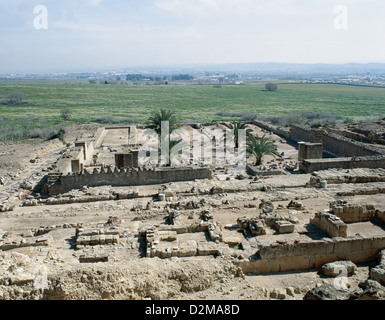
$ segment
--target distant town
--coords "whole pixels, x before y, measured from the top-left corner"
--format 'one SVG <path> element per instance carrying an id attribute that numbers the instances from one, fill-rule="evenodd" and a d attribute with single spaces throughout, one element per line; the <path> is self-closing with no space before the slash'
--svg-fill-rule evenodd
<path id="1" fill-rule="evenodd" d="M 88 82 L 92 84 L 122 84 L 147 85 L 176 84 L 182 82 L 201 84 L 234 85 L 239 85 L 269 81 L 280 82 L 331 84 L 385 87 L 385 68 L 383 64 L 353 65 L 307 65 L 309 66 L 290 64 L 251 64 L 249 65 L 238 65 L 179 67 L 162 67 L 126 69 L 121 69 L 105 71 L 73 72 L 29 73 L 12 73 L 0 74 L 0 79 L 48 80 L 75 81 Z"/>

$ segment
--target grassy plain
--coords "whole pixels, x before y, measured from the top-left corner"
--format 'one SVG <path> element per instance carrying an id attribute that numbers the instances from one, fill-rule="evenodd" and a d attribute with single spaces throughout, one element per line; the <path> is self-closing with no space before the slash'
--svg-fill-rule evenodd
<path id="1" fill-rule="evenodd" d="M 211 85 L 171 85 L 91 84 L 70 82 L 66 83 L 52 81 L 0 80 L 0 99 L 13 92 L 22 92 L 29 103 L 17 105 L 0 105 L 0 120 L 11 121 L 21 116 L 27 116 L 31 122 L 42 120 L 48 125 L 57 125 L 61 123 L 60 110 L 64 108 L 69 108 L 73 114 L 68 123 L 83 123 L 91 121 L 103 115 L 112 115 L 116 117 L 130 117 L 139 122 L 146 121 L 151 111 L 161 108 L 171 108 L 177 111 L 182 120 L 208 121 L 213 120 L 226 120 L 231 118 L 215 115 L 219 111 L 242 113 L 249 112 L 260 115 L 283 115 L 308 111 L 335 114 L 355 120 L 363 120 L 367 118 L 385 117 L 385 88 L 361 87 L 325 84 L 279 84 L 279 90 L 275 92 L 264 91 L 264 85 L 250 85 L 224 86 L 220 88 L 216 88 Z"/>

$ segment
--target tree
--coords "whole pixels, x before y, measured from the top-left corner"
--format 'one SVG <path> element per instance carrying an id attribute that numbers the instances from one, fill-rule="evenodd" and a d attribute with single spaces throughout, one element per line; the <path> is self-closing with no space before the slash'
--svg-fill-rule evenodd
<path id="1" fill-rule="evenodd" d="M 169 129 L 170 133 L 174 130 L 178 128 L 180 124 L 179 120 L 176 115 L 176 112 L 171 110 L 162 109 L 158 111 L 154 111 L 150 117 L 148 119 L 146 125 L 147 128 L 152 129 L 159 135 L 161 135 L 161 126 L 162 122 L 167 121 L 168 121 L 169 125 Z"/>
<path id="2" fill-rule="evenodd" d="M 278 87 L 277 84 L 271 83 L 267 83 L 265 86 L 265 90 L 270 91 L 277 91 Z"/>
<path id="3" fill-rule="evenodd" d="M 72 111 L 68 108 L 63 108 L 62 110 L 61 108 L 60 114 L 61 118 L 65 121 L 69 120 L 70 119 L 72 115 Z"/>
<path id="4" fill-rule="evenodd" d="M 252 154 L 256 157 L 256 161 L 255 165 L 260 165 L 264 156 L 267 155 L 279 156 L 279 154 L 277 150 L 277 146 L 265 135 L 259 138 L 258 136 L 253 137 L 255 136 L 250 135 L 248 140 L 247 143 L 247 148 L 246 150 L 248 154 Z"/>
<path id="5" fill-rule="evenodd" d="M 147 121 L 146 128 L 154 130 L 158 135 L 159 139 L 161 139 L 162 122 L 168 122 L 169 126 L 169 133 L 168 138 L 169 148 L 168 153 L 169 161 L 168 166 L 171 165 L 171 151 L 174 146 L 180 143 L 183 139 L 175 140 L 171 140 L 171 133 L 180 126 L 180 122 L 177 116 L 175 111 L 162 109 L 157 111 L 154 111 Z M 161 149 L 159 149 L 159 154 L 161 154 Z"/>
<path id="6" fill-rule="evenodd" d="M 24 98 L 24 94 L 20 92 L 14 92 L 10 94 L 7 97 L 10 104 L 17 104 L 23 102 Z"/>
<path id="7" fill-rule="evenodd" d="M 239 144 L 239 130 L 246 130 L 246 141 L 251 135 L 252 130 L 249 128 L 247 126 L 244 122 L 239 121 L 235 121 L 231 123 L 226 123 L 225 126 L 231 130 L 234 130 L 234 147 L 237 148 L 238 148 Z"/>

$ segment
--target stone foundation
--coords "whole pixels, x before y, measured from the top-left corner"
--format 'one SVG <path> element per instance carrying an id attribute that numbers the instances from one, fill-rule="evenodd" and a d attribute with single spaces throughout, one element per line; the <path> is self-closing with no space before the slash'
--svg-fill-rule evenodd
<path id="1" fill-rule="evenodd" d="M 293 242 L 288 242 L 284 244 L 279 244 L 276 242 L 266 245 L 261 246 L 255 255 L 254 259 L 241 261 L 238 264 L 244 273 L 272 273 L 299 270 L 306 270 L 320 267 L 326 263 L 341 260 L 348 260 L 357 263 L 368 261 L 375 258 L 378 253 L 385 247 L 385 236 L 375 236 L 367 237 L 363 235 L 345 238 L 335 238 L 331 239 L 325 238 L 321 240 Z"/>
<path id="2" fill-rule="evenodd" d="M 317 213 L 316 213 L 314 218 L 310 220 L 310 223 L 316 226 L 324 232 L 331 237 L 341 237 L 346 238 L 347 236 L 347 225 L 338 217 L 336 215 L 324 212 L 319 212 Z"/>
<path id="3" fill-rule="evenodd" d="M 113 172 L 109 167 L 106 171 L 103 167 L 100 171 L 94 169 L 93 173 L 88 173 L 86 170 L 84 173 L 64 175 L 56 178 L 58 179 L 48 182 L 51 184 L 45 187 L 51 195 L 68 192 L 73 189 L 78 189 L 85 186 L 90 187 L 94 187 L 106 185 L 115 186 L 133 186 L 157 184 L 179 181 L 189 181 L 197 179 L 212 179 L 212 170 L 208 168 L 178 167 L 171 167 L 169 168 L 154 168 L 146 169 L 142 168 L 126 169 L 120 169 L 115 168 Z"/>

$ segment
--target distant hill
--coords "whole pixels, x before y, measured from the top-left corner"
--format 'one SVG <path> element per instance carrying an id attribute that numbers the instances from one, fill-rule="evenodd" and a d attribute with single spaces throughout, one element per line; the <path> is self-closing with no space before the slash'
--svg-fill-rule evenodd
<path id="1" fill-rule="evenodd" d="M 385 63 L 377 63 L 361 64 L 357 63 L 341 64 L 305 64 L 283 63 L 239 63 L 235 64 L 205 64 L 172 66 L 152 67 L 146 67 L 149 69 L 164 71 L 191 71 L 189 72 L 198 71 L 209 71 L 213 72 L 217 71 L 228 72 L 240 72 L 285 73 L 330 73 L 334 74 L 343 73 L 343 74 L 350 73 L 365 73 L 369 72 L 380 73 L 385 72 Z"/>

